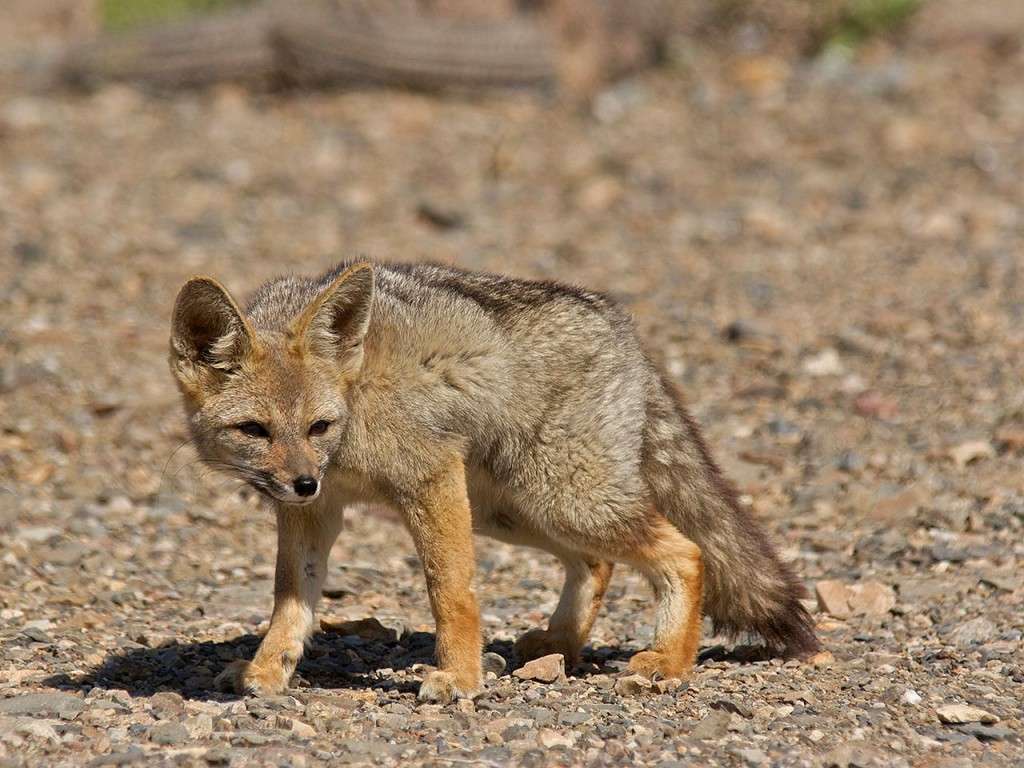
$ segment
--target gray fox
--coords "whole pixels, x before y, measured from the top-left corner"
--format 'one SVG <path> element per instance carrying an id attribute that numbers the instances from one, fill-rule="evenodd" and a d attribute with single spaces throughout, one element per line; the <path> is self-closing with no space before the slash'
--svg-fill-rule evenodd
<path id="1" fill-rule="evenodd" d="M 644 353 L 627 313 L 602 294 L 550 282 L 535 282 L 432 265 L 371 264 L 347 262 L 315 278 L 283 277 L 257 289 L 244 311 L 215 279 L 195 277 L 181 288 L 173 312 L 170 358 L 197 451 L 210 464 L 245 480 L 274 503 L 278 542 L 273 615 L 254 659 L 230 664 L 218 681 L 240 692 L 271 694 L 285 689 L 310 635 L 332 545 L 341 528 L 343 505 L 363 501 L 388 503 L 400 512 L 419 554 L 435 621 L 437 668 L 421 681 L 420 699 L 443 702 L 481 692 L 481 637 L 474 576 L 474 532 L 552 552 L 565 565 L 565 586 L 547 628 L 528 631 L 514 646 L 521 660 L 561 652 L 569 663 L 579 658 L 617 561 L 638 568 L 654 587 L 657 606 L 653 646 L 632 656 L 628 669 L 650 677 L 683 678 L 695 665 L 703 609 L 724 632 L 756 631 L 776 652 L 803 655 L 818 649 L 811 617 L 801 603 L 802 586 L 722 476 L 695 423 L 667 380 Z"/>

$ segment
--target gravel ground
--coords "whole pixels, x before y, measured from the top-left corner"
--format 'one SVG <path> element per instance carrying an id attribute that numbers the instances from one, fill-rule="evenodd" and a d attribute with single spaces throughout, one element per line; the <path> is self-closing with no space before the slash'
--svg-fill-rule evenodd
<path id="1" fill-rule="evenodd" d="M 111 86 L 90 95 L 0 97 L 0 765 L 606 765 L 1021 765 L 1024 761 L 1023 688 L 1024 352 L 1024 52 L 1006 24 L 1016 2 L 935 0 L 896 48 L 877 43 L 853 63 L 776 59 L 749 34 L 679 48 L 675 65 L 602 93 L 592 115 L 569 114 L 525 94 L 462 99 L 395 93 L 255 95 L 233 88 L 160 97 Z M 701 663 L 689 682 L 646 685 L 620 676 L 629 654 L 649 641 L 652 603 L 636 575 L 618 572 L 582 665 L 548 683 L 517 677 L 510 643 L 554 608 L 561 576 L 549 556 L 480 541 L 480 589 L 494 677 L 481 700 L 445 707 L 417 705 L 414 690 L 432 653 L 432 627 L 412 543 L 392 517 L 354 508 L 335 548 L 323 614 L 333 627 L 316 636 L 287 696 L 242 699 L 213 691 L 213 678 L 230 659 L 251 654 L 269 615 L 274 554 L 273 518 L 251 491 L 198 466 L 186 438 L 165 356 L 168 313 L 176 288 L 193 272 L 211 273 L 239 292 L 286 270 L 314 272 L 351 253 L 396 260 L 428 259 L 522 275 L 574 281 L 614 293 L 632 309 L 651 348 L 683 385 L 722 462 L 808 582 L 825 651 L 810 660 L 781 662 L 706 633 Z"/>

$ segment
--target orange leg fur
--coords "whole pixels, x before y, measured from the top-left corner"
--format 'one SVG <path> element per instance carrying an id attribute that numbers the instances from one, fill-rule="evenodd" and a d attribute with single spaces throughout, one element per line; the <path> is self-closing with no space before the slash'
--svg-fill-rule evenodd
<path id="1" fill-rule="evenodd" d="M 275 577 L 274 606 L 269 628 L 252 660 L 232 662 L 217 678 L 218 687 L 232 689 L 239 693 L 270 695 L 285 690 L 303 652 L 305 642 L 314 630 L 314 612 L 325 577 L 329 552 L 341 528 L 342 514 L 326 497 L 312 505 L 299 508 L 280 505 L 277 512 L 278 548 Z"/>
<path id="2" fill-rule="evenodd" d="M 451 461 L 444 471 L 421 488 L 415 498 L 402 503 L 404 516 L 422 563 L 430 602 L 436 625 L 436 653 L 439 669 L 429 674 L 422 683 L 419 694 L 421 700 L 445 703 L 455 698 L 474 696 L 481 691 L 482 679 L 481 659 L 482 647 L 478 606 L 472 583 L 475 567 L 470 508 L 466 490 L 465 469 L 460 459 Z"/>
<path id="3" fill-rule="evenodd" d="M 653 587 L 658 601 L 653 645 L 651 649 L 637 653 L 630 659 L 629 670 L 649 677 L 678 678 L 689 676 L 695 663 L 701 633 L 701 604 L 703 585 L 703 568 L 699 547 L 684 536 L 667 520 L 662 519 L 657 522 L 650 542 L 630 553 L 630 561 L 646 575 Z"/>

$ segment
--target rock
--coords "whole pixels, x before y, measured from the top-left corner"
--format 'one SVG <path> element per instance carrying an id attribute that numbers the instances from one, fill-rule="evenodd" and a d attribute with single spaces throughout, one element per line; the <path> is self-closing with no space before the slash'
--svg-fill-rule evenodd
<path id="1" fill-rule="evenodd" d="M 690 734 L 694 739 L 703 740 L 713 740 L 721 738 L 727 733 L 731 718 L 730 714 L 722 710 L 713 710 L 708 715 L 701 719 L 693 729 Z"/>
<path id="2" fill-rule="evenodd" d="M 543 728 L 537 734 L 537 742 L 542 748 L 549 749 L 556 747 L 561 747 L 572 748 L 578 737 L 574 732 L 559 733 L 551 729 Z"/>
<path id="3" fill-rule="evenodd" d="M 998 722 L 999 718 L 983 709 L 964 704 L 953 704 L 940 707 L 935 710 L 936 714 L 941 722 L 948 724 L 960 724 L 975 723 L 992 724 Z"/>
<path id="4" fill-rule="evenodd" d="M 982 741 L 1001 741 L 1012 737 L 1015 735 L 1013 731 L 1005 727 L 972 723 L 959 726 L 958 730 L 966 734 L 973 736 Z"/>
<path id="5" fill-rule="evenodd" d="M 366 640 L 374 641 L 393 642 L 397 641 L 397 633 L 394 629 L 386 627 L 377 619 L 373 617 L 355 620 L 342 620 L 325 617 L 321 619 L 320 623 L 322 631 L 335 633 L 345 636 L 356 636 Z"/>
<path id="6" fill-rule="evenodd" d="M 998 633 L 998 628 L 991 620 L 982 616 L 980 616 L 960 624 L 949 633 L 948 638 L 959 647 L 967 647 L 988 642 L 996 638 Z"/>
<path id="7" fill-rule="evenodd" d="M 907 689 L 902 695 L 900 699 L 901 702 L 909 705 L 914 706 L 918 704 L 922 701 L 922 697 L 914 689 Z"/>
<path id="8" fill-rule="evenodd" d="M 822 765 L 826 768 L 869 768 L 873 766 L 887 766 L 892 764 L 891 757 L 866 744 L 857 742 L 843 743 L 831 751 L 823 758 Z"/>
<path id="9" fill-rule="evenodd" d="M 278 715 L 275 720 L 275 726 L 280 729 L 288 731 L 299 738 L 308 739 L 314 738 L 317 733 L 316 729 L 312 726 L 306 723 L 296 719 Z"/>
<path id="10" fill-rule="evenodd" d="M 483 653 L 482 664 L 484 673 L 492 673 L 496 676 L 500 676 L 505 670 L 507 665 L 504 657 L 496 653 L 490 652 Z"/>
<path id="11" fill-rule="evenodd" d="M 523 680 L 528 680 L 551 683 L 565 678 L 564 658 L 563 654 L 550 654 L 526 663 L 512 673 L 516 677 Z"/>
<path id="12" fill-rule="evenodd" d="M 816 356 L 806 359 L 803 364 L 803 370 L 809 375 L 813 377 L 819 377 L 839 375 L 843 373 L 843 367 L 838 353 L 835 349 L 829 348 L 824 350 Z"/>
<path id="13" fill-rule="evenodd" d="M 86 707 L 86 703 L 78 697 L 64 693 L 55 692 L 53 693 L 35 693 L 18 696 L 0 701 L 0 714 L 17 715 L 40 715 L 53 714 L 62 717 L 70 717 L 82 711 Z"/>
<path id="14" fill-rule="evenodd" d="M 711 702 L 710 706 L 714 709 L 728 712 L 736 714 L 748 719 L 753 716 L 752 710 L 747 704 L 730 699 L 721 698 Z"/>
<path id="15" fill-rule="evenodd" d="M 895 418 L 899 410 L 897 402 L 893 399 L 875 390 L 868 390 L 856 396 L 853 404 L 855 412 L 863 416 L 875 418 L 885 421 L 889 421 Z"/>
<path id="16" fill-rule="evenodd" d="M 195 740 L 201 740 L 210 736 L 213 731 L 213 719 L 211 715 L 207 714 L 200 714 L 185 719 L 184 724 L 189 733 L 190 737 Z"/>
<path id="17" fill-rule="evenodd" d="M 19 722 L 15 729 L 16 734 L 27 736 L 31 738 L 43 740 L 53 743 L 59 743 L 60 739 L 59 735 L 51 724 L 44 721 L 33 720 Z"/>
<path id="18" fill-rule="evenodd" d="M 975 440 L 962 443 L 948 450 L 948 454 L 957 466 L 962 468 L 976 461 L 993 457 L 995 455 L 994 450 L 990 442 L 983 440 Z"/>
<path id="19" fill-rule="evenodd" d="M 161 722 L 150 729 L 149 736 L 150 740 L 155 743 L 164 746 L 174 746 L 186 743 L 189 739 L 190 735 L 184 724 L 177 722 Z"/>
<path id="20" fill-rule="evenodd" d="M 171 692 L 158 692 L 151 697 L 150 704 L 154 717 L 162 720 L 179 718 L 184 712 L 184 704 L 183 699 L 179 694 Z"/>
<path id="21" fill-rule="evenodd" d="M 620 677 L 615 681 L 614 691 L 621 696 L 634 696 L 651 691 L 653 684 L 649 679 L 641 675 L 634 674 Z"/>
<path id="22" fill-rule="evenodd" d="M 994 436 L 994 441 L 1001 449 L 1015 453 L 1018 453 L 1024 450 L 1024 426 L 1016 425 L 1004 425 L 997 430 Z"/>
<path id="23" fill-rule="evenodd" d="M 815 583 L 815 593 L 821 610 L 837 618 L 848 618 L 851 614 L 849 599 L 850 593 L 848 587 L 840 581 L 832 580 L 823 580 Z"/>
<path id="24" fill-rule="evenodd" d="M 770 762 L 767 754 L 763 751 L 759 749 L 749 748 L 742 748 L 735 750 L 734 754 L 742 760 L 746 765 L 757 766 L 765 765 Z"/>
<path id="25" fill-rule="evenodd" d="M 834 663 L 835 661 L 834 655 L 828 650 L 822 650 L 808 658 L 807 661 L 813 666 L 828 666 Z"/>
<path id="26" fill-rule="evenodd" d="M 898 523 L 909 519 L 918 512 L 927 500 L 924 492 L 916 486 L 911 486 L 895 493 L 884 496 L 876 500 L 870 512 L 872 518 L 881 521 L 893 523 Z"/>
<path id="27" fill-rule="evenodd" d="M 849 588 L 848 604 L 852 615 L 885 616 L 896 604 L 896 598 L 894 590 L 890 587 L 879 582 L 867 582 L 860 584 L 856 584 Z"/>

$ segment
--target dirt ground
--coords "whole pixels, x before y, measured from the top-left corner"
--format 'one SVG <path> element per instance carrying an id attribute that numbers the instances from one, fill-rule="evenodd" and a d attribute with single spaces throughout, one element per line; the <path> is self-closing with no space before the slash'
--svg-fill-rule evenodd
<path id="1" fill-rule="evenodd" d="M 781 59 L 763 49 L 755 27 L 709 41 L 679 40 L 668 66 L 602 92 L 590 115 L 570 113 L 528 93 L 467 98 L 380 91 L 259 95 L 228 86 L 203 93 L 148 95 L 117 85 L 89 94 L 0 93 L 0 765 L 660 765 L 996 766 L 1024 764 L 1024 543 L 1024 365 L 1024 59 L 1014 0 L 934 0 L 898 42 L 873 44 L 854 61 Z M 543 621 L 555 604 L 561 575 L 549 556 L 481 540 L 479 575 L 486 639 L 508 665 L 475 704 L 418 706 L 414 691 L 432 652 L 432 625 L 412 544 L 395 521 L 355 508 L 335 548 L 323 614 L 334 619 L 378 618 L 385 629 L 317 634 L 287 696 L 246 700 L 213 691 L 213 677 L 230 659 L 251 654 L 269 615 L 274 556 L 273 518 L 250 490 L 200 467 L 191 453 L 165 358 L 170 306 L 177 288 L 191 273 L 210 273 L 241 293 L 284 271 L 315 272 L 355 254 L 387 260 L 431 260 L 606 289 L 630 307 L 652 351 L 681 383 L 720 460 L 806 580 L 826 652 L 806 661 L 767 660 L 705 633 L 701 664 L 687 683 L 639 690 L 616 683 L 629 654 L 650 640 L 651 602 L 647 586 L 625 570 L 618 574 L 582 665 L 551 685 L 513 677 L 512 639 Z"/>

